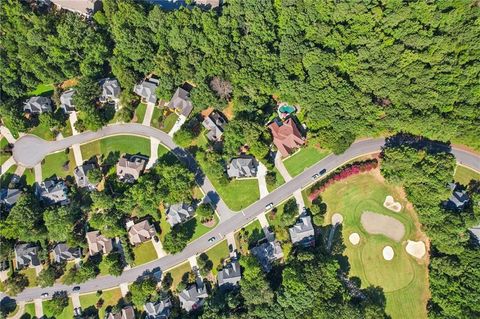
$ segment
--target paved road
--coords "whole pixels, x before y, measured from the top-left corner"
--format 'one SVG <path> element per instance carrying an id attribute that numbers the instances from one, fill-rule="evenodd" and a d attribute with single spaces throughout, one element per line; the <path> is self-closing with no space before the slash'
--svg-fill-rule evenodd
<path id="1" fill-rule="evenodd" d="M 344 153 L 340 155 L 329 155 L 314 165 L 242 211 L 234 214 L 219 197 L 217 200 L 217 209 L 222 217 L 221 221 L 217 227 L 191 243 L 180 253 L 168 256 L 126 271 L 119 277 L 107 276 L 96 278 L 79 285 L 81 288 L 80 293 L 92 292 L 117 286 L 122 283 L 135 281 L 138 277 L 148 273 L 157 268 L 165 270 L 171 268 L 208 249 L 223 239 L 226 234 L 239 229 L 254 219 L 265 210 L 267 204 L 272 203 L 276 206 L 290 197 L 295 190 L 306 187 L 312 183 L 311 176 L 324 168 L 328 172 L 349 161 L 360 156 L 380 151 L 386 140 L 382 138 L 359 141 L 355 143 Z M 152 136 L 158 139 L 167 147 L 171 149 L 188 163 L 189 167 L 197 170 L 197 179 L 201 182 L 202 188 L 213 197 L 216 193 L 209 180 L 201 175 L 190 155 L 178 147 L 168 135 L 156 129 L 136 124 L 121 124 L 107 127 L 95 133 L 90 132 L 66 138 L 60 141 L 52 142 L 46 142 L 36 137 L 24 136 L 15 143 L 14 154 L 16 160 L 30 167 L 41 161 L 46 154 L 64 149 L 75 143 L 85 143 L 91 140 L 114 134 L 130 134 L 148 137 Z M 64 290 L 71 293 L 72 286 L 58 284 L 53 287 L 43 288 L 29 288 L 25 290 L 16 297 L 17 301 L 28 301 L 38 297 L 44 292 L 48 292 L 51 296 L 55 291 Z M 480 172 L 480 156 L 461 149 L 453 148 L 452 152 L 460 163 Z M 217 237 L 215 242 L 209 244 L 208 239 L 213 236 Z"/>

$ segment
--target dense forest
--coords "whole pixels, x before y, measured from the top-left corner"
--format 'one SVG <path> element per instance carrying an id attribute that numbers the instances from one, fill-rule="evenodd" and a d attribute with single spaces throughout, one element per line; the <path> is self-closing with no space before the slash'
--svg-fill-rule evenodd
<path id="1" fill-rule="evenodd" d="M 236 116 L 262 124 L 270 115 L 276 99 L 297 104 L 303 109 L 302 116 L 309 129 L 310 137 L 325 147 L 341 153 L 356 137 L 404 131 L 440 140 L 458 142 L 479 148 L 480 59 L 479 22 L 480 9 L 476 1 L 407 2 L 389 1 L 244 0 L 240 1 L 226 0 L 219 11 L 203 11 L 197 8 L 165 12 L 158 7 L 130 0 L 103 0 L 104 11 L 95 14 L 93 22 L 87 23 L 74 15 L 53 13 L 31 8 L 19 1 L 7 0 L 2 3 L 1 91 L 2 95 L 2 117 L 13 117 L 19 103 L 11 103 L 11 99 L 20 98 L 39 83 L 59 82 L 74 77 L 101 77 L 111 73 L 118 78 L 125 92 L 131 92 L 133 85 L 147 74 L 154 72 L 160 79 L 159 96 L 168 100 L 176 87 L 187 80 L 196 86 L 192 93 L 192 99 L 197 110 L 212 105 L 220 108 L 226 104 L 225 96 L 220 96 L 209 86 L 213 77 L 231 83 L 232 91 L 228 98 L 232 100 Z M 22 125 L 18 118 L 9 122 Z"/>

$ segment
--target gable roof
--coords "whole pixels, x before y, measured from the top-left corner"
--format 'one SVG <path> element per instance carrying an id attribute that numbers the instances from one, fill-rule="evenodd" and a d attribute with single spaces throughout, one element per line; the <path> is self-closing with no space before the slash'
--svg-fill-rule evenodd
<path id="1" fill-rule="evenodd" d="M 256 257 L 260 264 L 262 268 L 265 272 L 269 272 L 272 266 L 271 263 L 278 259 L 283 258 L 283 252 L 279 241 L 274 240 L 263 243 L 251 249 L 251 253 Z"/>
<path id="2" fill-rule="evenodd" d="M 60 243 L 55 246 L 53 250 L 53 255 L 55 262 L 60 263 L 65 261 L 69 261 L 74 259 L 79 258 L 82 256 L 80 247 L 68 247 L 68 245 L 64 243 Z"/>
<path id="3" fill-rule="evenodd" d="M 199 277 L 197 277 L 196 283 L 191 285 L 187 288 L 182 291 L 179 295 L 180 304 L 182 308 L 188 312 L 199 308 L 203 305 L 205 300 L 208 296 L 205 286 Z"/>
<path id="4" fill-rule="evenodd" d="M 29 266 L 40 266 L 40 261 L 38 256 L 38 252 L 39 248 L 35 245 L 26 243 L 27 244 L 20 244 L 16 245 L 14 249 L 15 255 L 15 259 L 18 270 L 19 269 Z"/>
<path id="5" fill-rule="evenodd" d="M 227 175 L 231 178 L 254 177 L 257 175 L 258 162 L 256 160 L 253 156 L 241 156 L 243 157 L 232 158 L 227 168 Z"/>
<path id="6" fill-rule="evenodd" d="M 85 188 L 94 189 L 96 185 L 92 184 L 88 179 L 87 175 L 88 171 L 89 171 L 95 168 L 94 164 L 88 163 L 90 164 L 84 164 L 80 166 L 77 166 L 74 170 L 74 176 L 77 186 L 81 188 Z"/>
<path id="7" fill-rule="evenodd" d="M 193 108 L 192 102 L 191 101 L 189 97 L 189 93 L 185 90 L 181 88 L 177 88 L 172 98 L 168 104 L 168 108 L 176 112 L 177 113 L 184 115 L 186 118 L 192 112 Z"/>
<path id="8" fill-rule="evenodd" d="M 37 185 L 36 190 L 37 195 L 44 203 L 48 205 L 57 204 L 65 205 L 70 202 L 67 195 L 68 189 L 64 182 L 59 180 L 51 179 L 53 180 L 46 180 Z"/>
<path id="9" fill-rule="evenodd" d="M 19 189 L 7 189 L 5 188 L 0 190 L 0 203 L 6 207 L 9 208 L 13 207 L 13 206 L 17 201 L 23 192 Z"/>
<path id="10" fill-rule="evenodd" d="M 303 136 L 292 117 L 288 117 L 283 123 L 280 119 L 276 119 L 271 123 L 268 126 L 272 134 L 273 140 L 274 143 L 281 155 L 285 157 L 292 153 L 294 150 L 298 148 L 305 143 Z"/>
<path id="11" fill-rule="evenodd" d="M 238 261 L 235 261 L 228 264 L 218 273 L 217 278 L 218 283 L 219 287 L 227 287 L 235 285 L 241 280 L 241 270 L 240 265 Z"/>
<path id="12" fill-rule="evenodd" d="M 148 220 L 145 220 L 138 223 L 134 224 L 128 229 L 128 233 L 129 239 L 131 244 L 134 245 L 140 244 L 151 239 L 156 233 L 154 226 L 150 224 Z"/>
<path id="13" fill-rule="evenodd" d="M 173 227 L 174 225 L 182 223 L 190 219 L 194 215 L 195 211 L 194 207 L 188 204 L 184 203 L 175 203 L 177 204 L 173 204 L 168 208 L 166 216 L 167 216 L 167 222 Z"/>
<path id="14" fill-rule="evenodd" d="M 480 225 L 473 227 L 468 230 L 473 234 L 473 235 L 476 239 L 479 244 L 480 244 Z"/>
<path id="15" fill-rule="evenodd" d="M 111 252 L 113 248 L 113 244 L 111 239 L 105 237 L 98 232 L 100 231 L 91 231 L 86 233 L 86 237 L 88 245 L 89 251 L 89 253 L 91 256 L 101 252 L 104 254 L 107 254 Z"/>
<path id="16" fill-rule="evenodd" d="M 451 194 L 447 203 L 447 206 L 452 209 L 456 209 L 460 210 L 464 208 L 468 203 L 470 199 L 466 191 L 460 188 L 458 184 L 454 183 L 449 183 L 448 186 L 452 193 Z"/>
<path id="17" fill-rule="evenodd" d="M 35 96 L 30 98 L 24 102 L 24 111 L 33 114 L 40 114 L 46 112 L 52 112 L 51 99 L 47 97 L 41 96 Z"/>
<path id="18" fill-rule="evenodd" d="M 120 158 L 116 166 L 117 176 L 122 180 L 130 182 L 139 178 L 146 166 L 147 162 L 145 158 L 138 156 L 132 156 L 128 157 L 124 156 L 124 157 Z"/>
<path id="19" fill-rule="evenodd" d="M 75 108 L 73 104 L 73 96 L 75 92 L 75 91 L 73 88 L 62 93 L 60 97 L 60 103 L 61 103 L 60 107 L 63 111 L 66 114 L 70 113 L 75 110 Z"/>
<path id="20" fill-rule="evenodd" d="M 134 93 L 135 93 L 143 98 L 147 103 L 151 103 L 155 104 L 157 101 L 156 92 L 159 82 L 158 80 L 153 78 L 149 78 L 142 81 L 141 83 L 134 86 Z"/>
<path id="21" fill-rule="evenodd" d="M 109 100 L 119 98 L 120 94 L 120 86 L 117 80 L 118 79 L 111 78 L 107 78 L 101 81 L 102 92 L 100 98 L 100 102 L 104 103 Z"/>
<path id="22" fill-rule="evenodd" d="M 208 140 L 213 141 L 220 141 L 223 134 L 224 128 L 227 122 L 226 121 L 222 115 L 218 112 L 214 111 L 209 114 L 209 115 L 205 117 L 203 122 L 202 123 L 202 124 L 208 131 L 206 135 Z"/>
<path id="23" fill-rule="evenodd" d="M 301 244 L 305 246 L 313 245 L 311 244 L 314 243 L 314 230 L 312 222 L 311 217 L 307 215 L 302 215 L 299 219 L 295 225 L 289 228 L 289 233 L 293 244 Z"/>
<path id="24" fill-rule="evenodd" d="M 147 302 L 144 306 L 144 310 L 146 311 L 147 315 L 147 319 L 167 319 L 170 315 L 172 304 L 169 298 L 163 300 L 159 300 L 155 302 Z"/>
<path id="25" fill-rule="evenodd" d="M 105 319 L 135 319 L 135 312 L 133 307 L 131 306 L 125 306 L 118 312 L 114 314 L 111 312 L 108 313 L 105 317 Z"/>
<path id="26" fill-rule="evenodd" d="M 95 13 L 95 11 L 99 9 L 101 5 L 101 0 L 49 0 L 53 3 L 60 8 L 66 10 L 83 15 L 84 16 L 88 17 Z"/>

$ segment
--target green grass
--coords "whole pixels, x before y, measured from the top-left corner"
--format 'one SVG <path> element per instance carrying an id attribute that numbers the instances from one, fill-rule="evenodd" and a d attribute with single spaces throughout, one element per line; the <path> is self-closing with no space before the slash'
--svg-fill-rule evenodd
<path id="1" fill-rule="evenodd" d="M 36 287 L 37 285 L 37 276 L 34 268 L 27 268 L 22 270 L 18 272 L 24 275 L 28 278 L 29 283 L 28 287 Z"/>
<path id="2" fill-rule="evenodd" d="M 223 260 L 224 260 L 229 257 L 229 252 L 228 245 L 226 240 L 224 240 L 218 244 L 207 251 L 206 252 L 209 258 L 213 263 L 213 267 L 212 271 L 215 276 L 218 273 L 217 268 L 222 264 Z"/>
<path id="3" fill-rule="evenodd" d="M 273 210 L 266 214 L 267 219 L 272 229 L 274 230 L 276 239 L 283 242 L 287 242 L 291 240 L 290 239 L 288 231 L 288 227 L 283 227 L 281 222 L 281 217 L 283 213 L 284 207 L 285 202 L 280 205 L 276 207 L 276 210 L 274 214 Z"/>
<path id="4" fill-rule="evenodd" d="M 28 95 L 29 96 L 51 96 L 53 93 L 54 88 L 53 84 L 39 84 L 35 90 L 29 92 Z"/>
<path id="5" fill-rule="evenodd" d="M 172 290 L 175 290 L 177 286 L 181 281 L 182 277 L 186 272 L 190 272 L 191 271 L 191 267 L 189 263 L 190 262 L 185 262 L 167 271 L 168 274 L 169 272 L 172 276 L 173 280 L 172 286 Z"/>
<path id="6" fill-rule="evenodd" d="M 142 103 L 138 105 L 135 111 L 136 119 L 137 119 L 137 123 L 142 123 L 144 119 L 146 111 L 147 105 L 143 103 Z"/>
<path id="7" fill-rule="evenodd" d="M 303 172 L 307 168 L 313 165 L 328 155 L 330 152 L 326 150 L 319 149 L 313 145 L 309 145 L 307 146 L 285 160 L 284 159 L 284 164 L 287 170 L 290 174 L 293 177 Z"/>
<path id="8" fill-rule="evenodd" d="M 34 170 L 32 169 L 26 168 L 22 177 L 22 179 L 24 178 L 27 185 L 33 185 L 35 182 L 35 177 Z"/>
<path id="9" fill-rule="evenodd" d="M 256 201 L 260 198 L 258 183 L 257 179 L 233 180 L 225 185 L 221 185 L 215 178 L 210 178 L 213 184 L 220 196 L 231 209 L 235 211 L 238 211 L 248 206 Z"/>
<path id="10" fill-rule="evenodd" d="M 272 185 L 269 185 L 267 182 L 267 188 L 269 192 L 271 192 L 277 188 L 285 183 L 284 179 L 280 173 L 277 169 L 278 168 L 275 168 L 271 171 L 275 173 L 276 177 L 276 183 Z"/>
<path id="11" fill-rule="evenodd" d="M 10 158 L 11 155 L 6 153 L 5 154 L 1 153 L 0 154 L 0 165 L 1 165 Z M 8 141 L 4 138 L 0 139 L 0 149 L 4 149 L 3 148 L 8 145 Z"/>
<path id="12" fill-rule="evenodd" d="M 237 249 L 240 253 L 245 254 L 248 252 L 249 246 L 254 245 L 256 242 L 264 237 L 264 233 L 260 223 L 257 218 L 256 220 L 249 224 L 241 230 L 235 233 L 235 240 Z M 245 241 L 240 237 L 243 229 L 247 237 Z"/>
<path id="13" fill-rule="evenodd" d="M 114 136 L 95 141 L 87 144 L 81 145 L 81 149 L 83 157 L 86 160 L 96 155 L 100 155 L 106 158 L 111 154 L 112 158 L 112 162 L 116 162 L 121 155 L 125 153 L 131 154 L 135 154 L 139 153 L 143 155 L 150 156 L 150 140 L 142 137 L 125 135 L 121 135 L 119 136 Z"/>
<path id="14" fill-rule="evenodd" d="M 387 300 L 386 311 L 393 318 L 426 318 L 426 302 L 428 298 L 428 292 L 427 265 L 425 260 L 419 261 L 405 252 L 406 239 L 415 240 L 424 239 L 415 225 L 416 216 L 415 212 L 404 209 L 399 213 L 395 213 L 383 207 L 383 202 L 386 196 L 390 194 L 405 207 L 406 201 L 402 196 L 402 191 L 392 186 L 381 182 L 372 174 L 361 174 L 331 185 L 321 196 L 327 205 L 326 224 L 330 222 L 332 214 L 336 212 L 342 214 L 344 218 L 342 235 L 344 244 L 346 245 L 345 254 L 351 267 L 349 275 L 359 277 L 363 287 L 374 286 L 379 286 L 383 288 Z M 402 241 L 398 243 L 382 235 L 371 235 L 365 231 L 360 221 L 361 214 L 366 210 L 394 217 L 404 224 L 406 232 Z M 392 261 L 385 261 L 382 256 L 382 248 L 387 245 L 391 245 L 396 255 Z M 360 242 L 356 247 L 350 244 L 348 237 L 353 232 L 358 232 L 361 238 Z"/>
<path id="15" fill-rule="evenodd" d="M 116 289 L 107 290 L 103 291 L 101 295 L 97 297 L 96 293 L 87 294 L 83 295 L 80 295 L 80 300 L 82 311 L 90 307 L 95 307 L 98 301 L 101 299 L 104 301 L 102 307 L 98 309 L 98 318 L 104 318 L 107 307 L 116 305 L 122 297 L 120 288 L 114 288 Z"/>
<path id="16" fill-rule="evenodd" d="M 174 113 L 170 113 L 163 121 L 163 127 L 161 128 L 163 131 L 168 133 L 173 127 L 178 118 L 178 115 Z"/>
<path id="17" fill-rule="evenodd" d="M 17 167 L 16 165 L 12 165 L 7 171 L 3 172 L 0 178 L 0 185 L 3 187 L 7 187 L 11 180 Z"/>
<path id="18" fill-rule="evenodd" d="M 53 176 L 58 176 L 56 177 L 64 178 L 67 176 L 73 176 L 73 171 L 76 165 L 73 151 L 71 148 L 68 155 L 63 151 L 52 154 L 46 156 L 42 165 L 42 173 L 43 179 L 47 179 Z M 68 169 L 64 170 L 63 166 L 68 160 Z"/>
<path id="19" fill-rule="evenodd" d="M 27 303 L 26 305 L 25 303 L 24 313 L 21 317 L 21 319 L 27 319 L 34 318 L 35 316 L 35 307 L 34 303 Z"/>
<path id="20" fill-rule="evenodd" d="M 157 255 L 154 247 L 152 241 L 148 241 L 141 244 L 136 247 L 133 248 L 135 264 L 136 266 L 147 263 L 156 259 L 157 259 Z"/>
<path id="21" fill-rule="evenodd" d="M 215 222 L 214 226 L 210 227 L 203 225 L 200 221 L 200 217 L 196 216 L 190 220 L 186 222 L 183 226 L 189 228 L 195 227 L 192 237 L 189 241 L 193 241 L 197 239 L 214 228 L 218 224 L 219 220 L 216 214 L 214 216 Z M 161 231 L 159 237 L 162 242 L 167 234 L 171 231 L 171 227 L 166 220 L 164 212 L 162 213 L 162 217 L 160 221 L 160 225 Z"/>
<path id="22" fill-rule="evenodd" d="M 55 140 L 55 137 L 53 133 L 50 129 L 50 127 L 48 127 L 45 125 L 39 124 L 39 125 L 30 130 L 29 133 L 37 136 L 43 139 L 50 141 Z"/>
<path id="23" fill-rule="evenodd" d="M 468 185 L 471 180 L 480 180 L 480 173 L 478 173 L 466 167 L 458 165 L 456 169 L 454 177 L 455 181 L 463 185 Z"/>
<path id="24" fill-rule="evenodd" d="M 160 128 L 161 124 L 161 111 L 158 107 L 154 107 L 154 109 L 152 115 L 151 126 L 156 128 Z"/>
<path id="25" fill-rule="evenodd" d="M 69 302 L 67 306 L 63 310 L 61 314 L 54 316 L 50 306 L 51 302 L 50 300 L 43 301 L 43 307 L 44 315 L 49 318 L 62 319 L 69 319 L 74 317 L 73 310 L 73 305 L 71 299 L 72 298 L 69 298 Z"/>

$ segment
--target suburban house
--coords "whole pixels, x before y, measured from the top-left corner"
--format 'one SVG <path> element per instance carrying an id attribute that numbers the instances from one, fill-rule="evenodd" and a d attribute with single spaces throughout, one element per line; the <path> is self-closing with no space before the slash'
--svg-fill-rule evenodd
<path id="1" fill-rule="evenodd" d="M 91 231 L 86 233 L 86 237 L 88 245 L 89 253 L 90 257 L 98 253 L 107 254 L 111 252 L 113 248 L 113 244 L 111 239 L 105 237 L 98 232 L 100 231 Z"/>
<path id="2" fill-rule="evenodd" d="M 56 263 L 60 263 L 74 260 L 75 259 L 80 258 L 82 257 L 82 253 L 80 248 L 78 247 L 68 247 L 68 245 L 64 243 L 60 243 L 55 246 L 52 252 L 54 260 Z"/>
<path id="3" fill-rule="evenodd" d="M 207 116 L 206 115 L 202 124 L 208 132 L 207 132 L 206 136 L 209 141 L 216 142 L 221 141 L 224 129 L 227 122 L 226 121 L 220 112 L 214 111 Z"/>
<path id="4" fill-rule="evenodd" d="M 38 255 L 39 248 L 32 244 L 17 244 L 14 249 L 16 265 L 16 269 L 22 269 L 28 267 L 35 267 L 41 265 Z"/>
<path id="5" fill-rule="evenodd" d="M 292 242 L 295 246 L 297 244 L 306 247 L 315 245 L 315 232 L 313 227 L 312 220 L 310 216 L 305 214 L 302 214 L 299 219 L 295 225 L 289 228 L 289 232 Z"/>
<path id="6" fill-rule="evenodd" d="M 159 80 L 153 78 L 149 78 L 142 81 L 141 83 L 134 86 L 134 92 L 142 98 L 142 102 L 146 103 L 155 104 L 156 104 L 157 101 L 156 90 L 158 86 L 159 82 Z"/>
<path id="7" fill-rule="evenodd" d="M 102 90 L 101 96 L 99 97 L 99 101 L 102 103 L 106 103 L 111 101 L 115 102 L 119 100 L 121 90 L 119 84 L 117 80 L 113 78 L 105 78 L 107 79 L 103 79 L 100 83 Z"/>
<path id="8" fill-rule="evenodd" d="M 183 115 L 184 117 L 188 117 L 190 113 L 191 113 L 193 109 L 193 105 L 189 97 L 189 93 L 185 90 L 181 88 L 177 88 L 177 89 L 172 98 L 168 104 L 168 108 L 173 112 L 177 113 L 179 115 Z"/>
<path id="9" fill-rule="evenodd" d="M 37 185 L 36 189 L 36 193 L 39 198 L 47 205 L 51 205 L 55 204 L 66 205 L 70 203 L 70 201 L 67 195 L 68 189 L 64 182 L 60 180 L 46 180 Z"/>
<path id="10" fill-rule="evenodd" d="M 125 306 L 119 311 L 115 313 L 111 312 L 108 312 L 105 317 L 105 319 L 134 319 L 136 318 L 134 308 L 131 306 Z"/>
<path id="11" fill-rule="evenodd" d="M 243 178 L 256 177 L 257 173 L 258 166 L 258 162 L 256 160 L 253 156 L 240 156 L 242 157 L 233 158 L 227 166 L 227 174 L 229 178 Z"/>
<path id="12" fill-rule="evenodd" d="M 473 235 L 476 239 L 479 245 L 480 243 L 480 225 L 473 227 L 468 230 L 473 234 Z"/>
<path id="13" fill-rule="evenodd" d="M 18 189 L 6 189 L 6 188 L 0 190 L 0 205 L 5 208 L 8 209 L 12 208 L 15 204 L 22 193 L 22 190 Z"/>
<path id="14" fill-rule="evenodd" d="M 172 227 L 176 225 L 184 222 L 188 220 L 194 216 L 195 211 L 194 207 L 188 204 L 184 203 L 178 203 L 176 204 L 170 205 L 170 206 L 167 211 L 166 214 L 167 221 Z"/>
<path id="15" fill-rule="evenodd" d="M 144 170 L 147 163 L 147 159 L 143 157 L 134 155 L 129 157 L 125 156 L 120 158 L 116 166 L 117 177 L 122 181 L 131 183 L 138 179 Z"/>
<path id="16" fill-rule="evenodd" d="M 276 260 L 283 258 L 284 256 L 280 242 L 276 240 L 272 240 L 262 243 L 262 244 L 251 249 L 251 253 L 256 257 L 260 264 L 262 268 L 265 272 L 269 272 L 273 266 L 271 264 Z"/>
<path id="17" fill-rule="evenodd" d="M 234 261 L 229 263 L 218 273 L 217 278 L 218 286 L 222 289 L 227 289 L 237 285 L 238 283 L 241 279 L 241 270 L 240 265 L 238 261 Z"/>
<path id="18" fill-rule="evenodd" d="M 133 221 L 128 221 L 126 225 L 127 227 L 129 240 L 132 245 L 138 245 L 151 239 L 156 235 L 156 231 L 154 225 L 150 224 L 148 220 L 145 220 L 135 224 Z"/>
<path id="19" fill-rule="evenodd" d="M 24 102 L 24 108 L 23 106 L 24 112 L 31 114 L 37 114 L 35 115 L 41 114 L 47 112 L 52 112 L 52 102 L 50 98 L 41 96 L 30 97 L 27 101 Z"/>
<path id="20" fill-rule="evenodd" d="M 61 102 L 60 108 L 63 110 L 64 114 L 69 114 L 74 111 L 75 111 L 75 108 L 73 104 L 73 96 L 75 92 L 73 88 L 62 93 L 60 97 L 60 104 Z"/>
<path id="21" fill-rule="evenodd" d="M 289 117 L 284 121 L 279 120 L 281 119 L 276 119 L 268 125 L 271 132 L 273 138 L 273 142 L 282 156 L 285 157 L 289 155 L 305 143 L 305 139 L 293 118 Z"/>
<path id="22" fill-rule="evenodd" d="M 88 18 L 92 16 L 95 12 L 101 9 L 102 1 L 100 0 L 50 0 L 56 7 L 57 9 L 61 9 L 76 13 Z"/>
<path id="23" fill-rule="evenodd" d="M 87 174 L 89 170 L 95 169 L 95 165 L 90 163 L 88 164 L 84 164 L 75 168 L 73 174 L 74 172 L 74 176 L 77 186 L 80 188 L 87 188 L 90 190 L 94 190 L 96 187 L 96 185 L 91 183 L 88 179 Z"/>
<path id="24" fill-rule="evenodd" d="M 179 295 L 179 299 L 181 308 L 188 312 L 198 309 L 202 307 L 208 295 L 206 288 L 201 278 L 197 276 L 196 283 L 191 285 L 182 291 Z"/>
<path id="25" fill-rule="evenodd" d="M 458 184 L 454 183 L 449 183 L 448 186 L 451 192 L 451 195 L 448 200 L 445 204 L 446 208 L 454 210 L 460 210 L 464 209 L 467 204 L 469 203 L 469 197 L 466 191 L 467 190 L 462 189 Z"/>
<path id="26" fill-rule="evenodd" d="M 169 298 L 165 299 L 154 302 L 149 302 L 144 305 L 144 309 L 146 313 L 146 319 L 168 319 L 170 315 L 172 304 Z"/>

